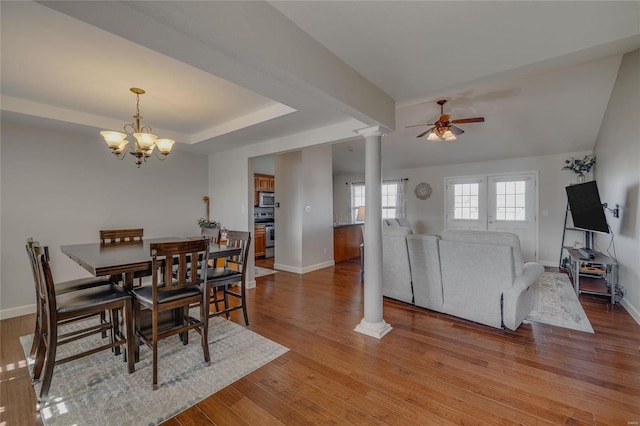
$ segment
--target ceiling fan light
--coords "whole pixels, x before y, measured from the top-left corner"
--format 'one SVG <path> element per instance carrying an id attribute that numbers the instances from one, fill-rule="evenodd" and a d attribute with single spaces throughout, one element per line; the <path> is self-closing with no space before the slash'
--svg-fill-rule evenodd
<path id="1" fill-rule="evenodd" d="M 457 137 L 454 135 L 450 136 L 452 137 L 445 138 L 446 141 L 453 141 L 457 140 Z"/>
<path id="2" fill-rule="evenodd" d="M 440 139 L 437 134 L 433 131 L 429 133 L 427 137 L 427 140 L 432 141 L 439 141 Z"/>
<path id="3" fill-rule="evenodd" d="M 455 135 L 450 128 L 445 128 L 447 129 L 443 132 L 442 137 L 446 140 L 454 140 L 456 139 Z M 453 138 L 453 139 L 450 138 L 454 137 Z"/>

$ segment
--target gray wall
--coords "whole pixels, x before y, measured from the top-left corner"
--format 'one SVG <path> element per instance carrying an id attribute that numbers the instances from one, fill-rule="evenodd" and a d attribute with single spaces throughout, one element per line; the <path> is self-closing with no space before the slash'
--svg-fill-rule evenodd
<path id="1" fill-rule="evenodd" d="M 640 50 L 636 50 L 623 57 L 616 82 L 609 103 L 594 149 L 596 160 L 595 173 L 602 202 L 606 202 L 612 207 L 616 204 L 620 204 L 620 219 L 613 218 L 609 212 L 605 213 L 614 235 L 615 252 L 619 263 L 619 283 L 627 290 L 622 304 L 640 323 L 640 211 L 639 207 L 640 175 Z M 596 244 L 602 251 L 608 247 L 611 236 L 597 235 Z"/>
<path id="2" fill-rule="evenodd" d="M 207 192 L 207 158 L 178 151 L 172 153 L 166 161 L 162 162 L 154 158 L 137 169 L 131 155 L 119 162 L 109 151 L 98 132 L 69 133 L 58 128 L 31 127 L 8 121 L 3 114 L 1 126 L 1 268 L 0 275 L 1 317 L 8 317 L 34 312 L 34 298 L 33 281 L 24 246 L 26 238 L 33 237 L 51 248 L 53 274 L 57 281 L 89 276 L 87 272 L 60 252 L 59 245 L 78 243 L 97 242 L 99 229 L 143 227 L 147 237 L 197 235 L 199 231 L 195 220 L 206 215 L 202 198 Z"/>

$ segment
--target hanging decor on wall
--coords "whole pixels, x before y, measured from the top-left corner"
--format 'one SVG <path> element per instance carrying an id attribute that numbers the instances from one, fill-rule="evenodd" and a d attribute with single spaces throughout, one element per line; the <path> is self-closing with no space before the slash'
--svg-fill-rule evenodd
<path id="1" fill-rule="evenodd" d="M 414 190 L 414 192 L 417 198 L 421 200 L 425 200 L 431 197 L 432 193 L 432 188 L 430 184 L 424 182 L 420 182 L 422 183 L 417 184 Z"/>
<path id="2" fill-rule="evenodd" d="M 130 91 L 136 94 L 136 113 L 133 117 L 136 121 L 133 123 L 128 123 L 124 125 L 124 133 L 113 131 L 104 131 L 100 132 L 104 139 L 115 156 L 121 161 L 128 152 L 135 157 L 135 162 L 138 168 L 144 162 L 154 153 L 158 159 L 163 160 L 168 156 L 175 141 L 171 139 L 158 139 L 157 135 L 153 134 L 151 126 L 141 126 L 140 122 L 141 118 L 139 108 L 139 97 L 146 92 L 139 88 L 130 88 Z M 134 147 L 128 146 L 127 135 L 134 143 Z M 160 155 L 154 149 L 156 146 L 160 152 Z"/>

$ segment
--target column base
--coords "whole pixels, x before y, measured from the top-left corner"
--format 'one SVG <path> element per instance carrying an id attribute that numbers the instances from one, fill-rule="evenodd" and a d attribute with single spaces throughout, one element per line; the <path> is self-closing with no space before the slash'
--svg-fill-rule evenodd
<path id="1" fill-rule="evenodd" d="M 363 318 L 360 324 L 357 325 L 354 331 L 373 337 L 380 339 L 393 329 L 391 326 L 383 320 L 377 323 L 369 323 Z"/>

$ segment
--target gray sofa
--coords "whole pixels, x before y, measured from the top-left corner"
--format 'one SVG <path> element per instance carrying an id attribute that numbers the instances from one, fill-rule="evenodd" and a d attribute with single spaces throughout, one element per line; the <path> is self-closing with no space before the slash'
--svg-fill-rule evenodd
<path id="1" fill-rule="evenodd" d="M 413 235 L 411 228 L 404 226 L 390 226 L 386 224 L 383 228 L 383 296 L 395 299 L 418 306 L 452 315 L 497 328 L 506 327 L 514 331 L 533 308 L 533 285 L 545 269 L 538 263 L 524 263 L 521 255 L 519 238 L 515 234 L 504 232 L 447 230 L 441 236 L 429 235 Z"/>

